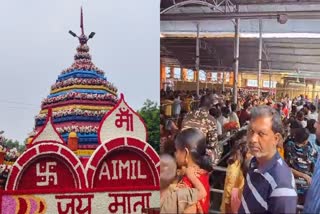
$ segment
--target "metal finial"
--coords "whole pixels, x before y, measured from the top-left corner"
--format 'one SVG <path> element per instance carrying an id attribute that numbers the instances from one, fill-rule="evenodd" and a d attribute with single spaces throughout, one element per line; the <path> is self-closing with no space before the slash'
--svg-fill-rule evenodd
<path id="1" fill-rule="evenodd" d="M 83 10 L 81 5 L 81 12 L 80 21 L 81 35 L 84 35 L 84 31 L 83 20 Z"/>
<path id="2" fill-rule="evenodd" d="M 86 44 L 88 40 L 93 38 L 95 34 L 96 33 L 92 32 L 90 33 L 89 38 L 84 34 L 84 30 L 83 17 L 83 10 L 81 5 L 80 23 L 81 33 L 80 37 L 79 35 L 78 37 L 77 34 L 76 34 L 70 30 L 69 33 L 70 34 L 74 37 L 77 37 L 78 38 L 81 45 L 82 45 Z"/>

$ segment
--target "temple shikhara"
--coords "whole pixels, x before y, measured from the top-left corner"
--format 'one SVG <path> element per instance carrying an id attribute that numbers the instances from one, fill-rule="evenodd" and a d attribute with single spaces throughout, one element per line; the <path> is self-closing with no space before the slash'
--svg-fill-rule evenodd
<path id="1" fill-rule="evenodd" d="M 92 33 L 87 37 L 84 31 L 83 16 L 81 8 L 81 35 L 77 36 L 73 31 L 68 32 L 79 39 L 80 44 L 77 48 L 73 64 L 61 72 L 56 81 L 51 87 L 50 94 L 42 101 L 40 113 L 36 116 L 34 130 L 29 136 L 26 150 L 10 167 L 10 171 L 4 186 L 4 191 L 0 191 L 0 213 L 6 214 L 23 213 L 52 213 L 67 214 L 84 213 L 88 214 L 103 213 L 141 213 L 147 210 L 159 207 L 159 179 L 160 167 L 159 156 L 147 142 L 147 129 L 142 119 L 126 102 L 123 94 L 118 95 L 118 90 L 106 77 L 105 73 L 93 64 L 87 43 L 96 33 Z"/>
<path id="2" fill-rule="evenodd" d="M 53 108 L 52 116 L 55 126 L 58 132 L 66 142 L 69 137 L 78 136 L 78 151 L 89 150 L 89 152 L 98 147 L 98 141 L 97 134 L 99 125 L 101 120 L 106 113 L 114 107 L 118 100 L 117 89 L 106 77 L 104 72 L 93 64 L 87 43 L 89 39 L 93 37 L 94 33 L 90 33 L 89 38 L 84 34 L 83 18 L 81 18 L 81 34 L 78 38 L 80 43 L 76 50 L 77 51 L 74 57 L 74 63 L 68 68 L 62 71 L 55 82 L 51 87 L 50 94 L 42 102 L 40 113 L 36 117 L 34 135 L 40 131 L 43 127 L 47 117 L 48 109 Z M 69 32 L 74 36 L 77 36 L 71 31 Z"/>

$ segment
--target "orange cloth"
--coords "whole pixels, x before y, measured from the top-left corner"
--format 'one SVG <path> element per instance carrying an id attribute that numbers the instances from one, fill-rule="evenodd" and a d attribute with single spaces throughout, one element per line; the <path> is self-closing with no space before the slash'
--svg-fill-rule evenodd
<path id="1" fill-rule="evenodd" d="M 284 158 L 284 148 L 280 147 L 277 148 L 279 153 L 283 160 Z"/>

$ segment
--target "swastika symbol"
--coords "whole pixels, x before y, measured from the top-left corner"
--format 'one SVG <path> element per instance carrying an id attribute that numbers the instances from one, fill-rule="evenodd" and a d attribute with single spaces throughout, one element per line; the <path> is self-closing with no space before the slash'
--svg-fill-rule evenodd
<path id="1" fill-rule="evenodd" d="M 46 162 L 45 164 L 39 163 L 36 164 L 36 173 L 38 178 L 41 178 L 38 180 L 41 180 L 36 183 L 37 186 L 44 186 L 53 185 L 57 185 L 57 176 L 56 169 L 57 163 L 55 162 Z"/>

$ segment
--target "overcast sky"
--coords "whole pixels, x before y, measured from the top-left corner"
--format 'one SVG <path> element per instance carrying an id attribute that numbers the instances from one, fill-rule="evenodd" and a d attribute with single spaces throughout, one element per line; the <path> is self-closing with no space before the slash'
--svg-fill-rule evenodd
<path id="1" fill-rule="evenodd" d="M 68 34 L 69 29 L 80 35 L 80 6 L 83 5 L 85 30 L 87 35 L 92 31 L 96 32 L 95 37 L 88 42 L 93 61 L 95 65 L 105 71 L 106 77 L 118 87 L 120 93 L 124 93 L 127 102 L 135 109 L 139 109 L 147 98 L 159 102 L 159 44 L 159 2 L 152 0 L 129 1 L 111 0 L 67 0 L 57 0 L 53 1 L 33 0 L 24 1 L 12 0 L 8 1 L 2 1 L 0 15 L 0 37 L 1 41 L 0 56 L 0 130 L 4 130 L 6 138 L 16 139 L 22 142 L 34 126 L 34 116 L 39 113 L 41 101 L 49 94 L 51 85 L 54 84 L 61 71 L 71 65 L 78 43 L 77 39 Z"/>

